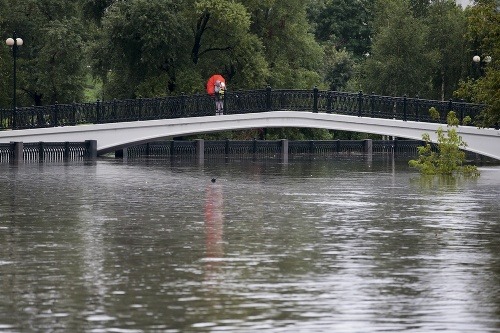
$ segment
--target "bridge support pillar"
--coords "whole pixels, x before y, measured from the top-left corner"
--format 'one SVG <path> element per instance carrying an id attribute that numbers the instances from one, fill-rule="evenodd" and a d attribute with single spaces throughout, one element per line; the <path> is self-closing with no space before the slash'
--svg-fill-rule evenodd
<path id="1" fill-rule="evenodd" d="M 13 161 L 14 163 L 18 163 L 23 161 L 23 146 L 24 148 L 23 142 L 11 142 L 11 143 L 13 146 Z"/>
<path id="2" fill-rule="evenodd" d="M 365 154 L 367 154 L 371 159 L 371 157 L 373 154 L 373 143 L 372 139 L 365 139 L 363 145 L 364 143 L 364 145 L 363 149 Z"/>
<path id="3" fill-rule="evenodd" d="M 199 163 L 203 163 L 204 161 L 204 140 L 202 139 L 197 139 L 195 140 L 196 144 L 196 153 L 197 159 Z"/>
<path id="4" fill-rule="evenodd" d="M 97 140 L 86 140 L 85 142 L 87 149 L 87 158 L 93 160 L 97 159 Z"/>
<path id="5" fill-rule="evenodd" d="M 126 160 L 128 156 L 128 148 L 121 148 L 123 149 L 116 150 L 115 153 L 115 158 L 123 159 Z"/>
<path id="6" fill-rule="evenodd" d="M 282 139 L 281 142 L 281 162 L 286 164 L 288 163 L 289 149 L 289 141 L 286 139 Z"/>
<path id="7" fill-rule="evenodd" d="M 69 160 L 70 152 L 70 144 L 67 140 L 65 143 L 65 145 L 63 157 L 64 161 L 68 161 Z"/>

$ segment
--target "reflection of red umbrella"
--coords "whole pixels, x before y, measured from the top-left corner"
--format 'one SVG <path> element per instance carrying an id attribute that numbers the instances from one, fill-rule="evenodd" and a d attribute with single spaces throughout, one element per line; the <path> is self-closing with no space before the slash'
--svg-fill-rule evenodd
<path id="1" fill-rule="evenodd" d="M 215 85 L 216 81 L 224 82 L 225 84 L 225 80 L 223 76 L 219 74 L 215 74 L 208 79 L 206 87 L 206 90 L 209 95 L 213 95 L 215 92 Z"/>
<path id="2" fill-rule="evenodd" d="M 224 206 L 222 189 L 221 185 L 211 184 L 207 187 L 205 206 L 205 223 L 206 245 L 206 260 L 212 260 L 224 257 L 223 238 L 224 219 L 223 214 Z M 207 270 L 216 269 L 217 262 L 208 261 Z"/>

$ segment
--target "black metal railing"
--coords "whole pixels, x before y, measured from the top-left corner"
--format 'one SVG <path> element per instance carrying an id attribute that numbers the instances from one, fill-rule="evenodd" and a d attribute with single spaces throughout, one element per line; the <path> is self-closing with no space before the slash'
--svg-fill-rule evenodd
<path id="1" fill-rule="evenodd" d="M 404 156 L 418 156 L 418 147 L 426 144 L 420 140 L 318 140 L 288 141 L 287 146 L 282 145 L 284 140 L 212 140 L 204 141 L 203 148 L 203 155 L 205 159 L 233 158 L 246 159 L 250 158 L 267 159 L 282 159 L 284 147 L 288 147 L 289 158 L 300 158 L 305 156 L 326 157 L 344 155 L 375 155 L 392 154 Z M 89 140 L 84 142 L 66 142 L 0 143 L 0 163 L 13 162 L 42 162 L 65 161 L 81 161 L 95 159 L 97 155 L 95 148 Z M 181 159 L 197 159 L 199 154 L 196 141 L 181 141 L 168 140 L 164 141 L 155 141 L 129 147 L 123 151 L 120 157 L 135 158 L 151 157 L 158 158 L 173 157 Z M 478 159 L 478 154 L 466 151 L 468 160 Z M 367 148 L 366 142 L 371 141 L 371 148 Z M 21 143 L 20 150 L 15 148 Z M 437 150 L 436 144 L 432 149 Z"/>
<path id="2" fill-rule="evenodd" d="M 484 108 L 484 105 L 467 103 L 460 101 L 442 101 L 403 97 L 393 97 L 370 94 L 329 91 L 321 91 L 316 88 L 309 90 L 274 90 L 269 88 L 261 90 L 229 92 L 225 93 L 224 114 L 240 114 L 283 110 L 321 112 L 366 117 L 440 123 L 446 123 L 446 116 L 449 111 L 455 111 L 460 122 L 468 115 L 472 120 L 471 126 Z M 79 125 L 79 124 L 127 122 L 132 121 L 206 116 L 215 115 L 214 99 L 207 95 L 157 97 L 126 100 L 98 101 L 94 103 L 57 104 L 53 105 L 25 107 L 14 109 L 0 109 L 0 129 L 21 129 Z M 432 119 L 428 111 L 433 106 L 440 114 L 440 120 Z"/>
<path id="3" fill-rule="evenodd" d="M 88 141 L 83 142 L 44 142 L 22 143 L 21 148 L 19 152 L 20 156 L 16 156 L 16 143 L 0 143 L 0 162 L 23 161 L 53 161 L 76 160 L 83 160 L 91 158 L 96 152 L 91 151 L 92 148 Z"/>
<path id="4" fill-rule="evenodd" d="M 282 140 L 254 140 L 204 140 L 203 151 L 205 158 L 235 157 L 242 158 L 280 158 L 283 148 Z M 302 141 L 289 141 L 287 146 L 290 157 L 307 155 L 320 156 L 328 156 L 340 154 L 367 154 L 366 140 L 304 140 Z M 156 141 L 129 147 L 123 155 L 129 157 L 165 157 L 194 158 L 199 154 L 196 141 L 181 141 L 168 140 L 164 141 Z M 413 156 L 418 154 L 418 147 L 426 144 L 420 140 L 370 140 L 372 144 L 371 152 L 375 154 L 394 153 Z"/>

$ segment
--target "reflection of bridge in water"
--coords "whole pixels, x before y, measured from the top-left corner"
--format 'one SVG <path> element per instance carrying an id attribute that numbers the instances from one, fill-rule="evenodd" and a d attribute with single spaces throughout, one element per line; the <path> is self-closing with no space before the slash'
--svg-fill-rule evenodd
<path id="1" fill-rule="evenodd" d="M 435 131 L 446 122 L 446 114 L 453 110 L 461 121 L 468 116 L 475 122 L 482 109 L 482 105 L 460 102 L 427 100 L 415 98 L 395 97 L 317 90 L 268 90 L 230 92 L 226 93 L 224 116 L 215 116 L 214 102 L 210 96 L 202 95 L 126 100 L 117 100 L 102 102 L 18 108 L 15 113 L 11 110 L 0 110 L 0 127 L 13 131 L 0 131 L 0 142 L 56 142 L 96 140 L 98 153 L 103 154 L 134 145 L 178 136 L 238 129 L 291 127 L 318 128 L 369 133 L 419 140 L 423 133 L 429 133 L 432 140 L 436 140 Z M 494 129 L 481 129 L 473 126 L 459 126 L 457 131 L 468 145 L 467 150 L 500 160 L 500 132 Z M 440 113 L 440 120 L 431 119 L 428 111 L 432 106 Z"/>

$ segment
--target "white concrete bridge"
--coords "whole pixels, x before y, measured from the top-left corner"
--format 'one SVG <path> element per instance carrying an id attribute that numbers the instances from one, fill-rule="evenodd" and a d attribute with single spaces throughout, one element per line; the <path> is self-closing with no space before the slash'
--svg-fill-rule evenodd
<path id="1" fill-rule="evenodd" d="M 428 133 L 433 141 L 437 139 L 436 130 L 441 126 L 446 131 L 446 125 L 432 123 L 363 117 L 334 114 L 293 111 L 271 111 L 265 112 L 216 116 L 195 117 L 155 120 L 70 126 L 17 130 L 0 131 L 0 143 L 19 142 L 81 142 L 87 140 L 96 140 L 98 155 L 143 143 L 179 136 L 230 130 L 257 128 L 277 128 L 284 127 L 317 128 L 368 133 L 392 136 L 402 138 L 421 140 L 423 133 Z M 500 160 L 500 131 L 493 129 L 481 129 L 469 126 L 459 126 L 457 132 L 468 145 L 466 150 Z"/>

